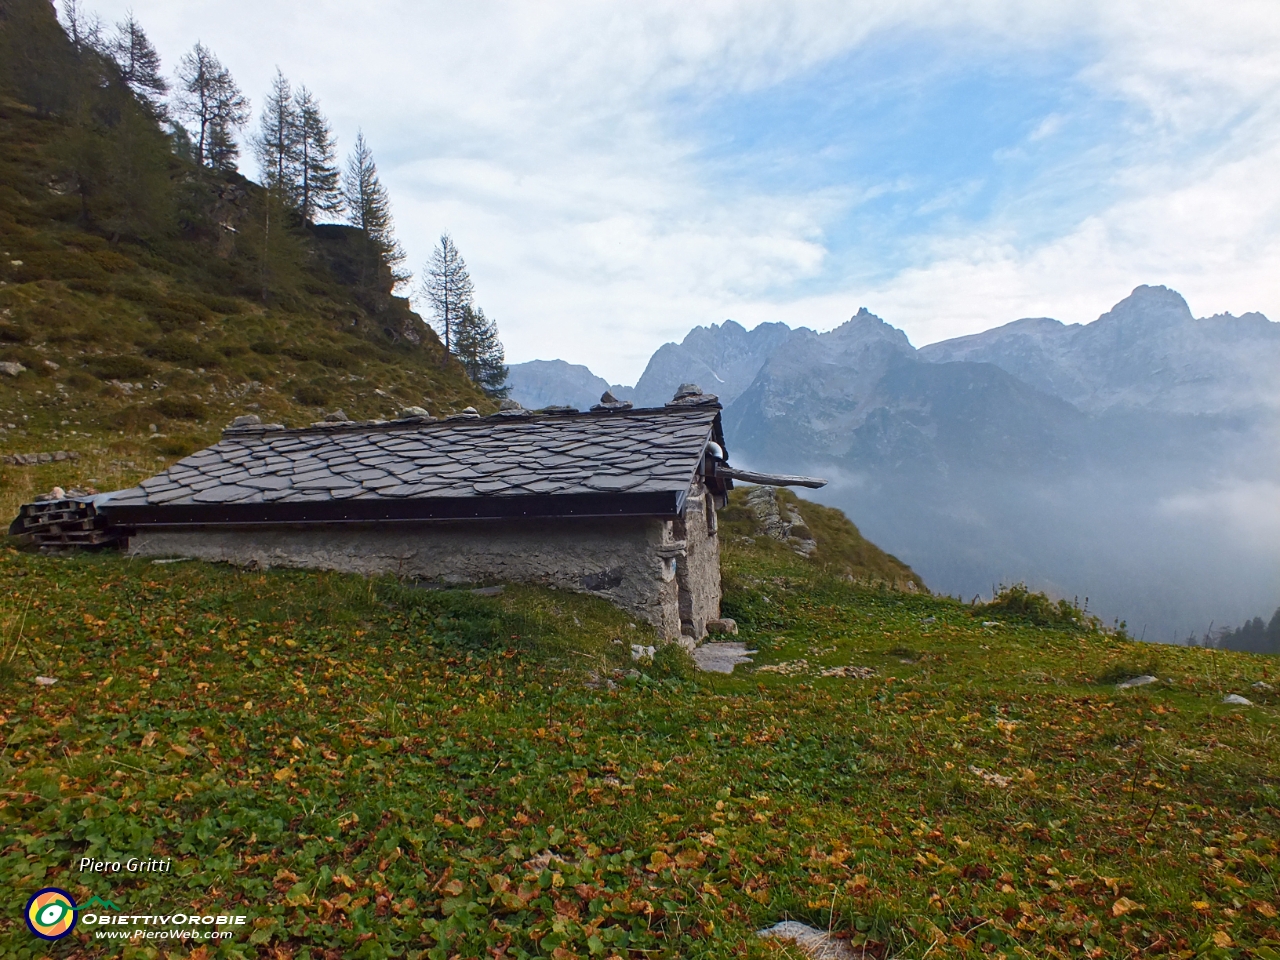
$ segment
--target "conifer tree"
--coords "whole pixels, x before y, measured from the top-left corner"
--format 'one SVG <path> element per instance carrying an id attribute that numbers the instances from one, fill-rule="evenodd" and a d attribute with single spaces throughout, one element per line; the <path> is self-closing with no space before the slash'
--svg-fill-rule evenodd
<path id="1" fill-rule="evenodd" d="M 208 48 L 198 41 L 190 52 L 184 55 L 177 70 L 179 85 L 176 105 L 179 114 L 195 126 L 194 146 L 198 162 L 217 169 L 232 170 L 239 152 L 233 131 L 246 123 L 250 115 L 250 105 L 237 86 L 228 71 Z"/>
<path id="2" fill-rule="evenodd" d="M 505 353 L 499 338 L 496 323 L 485 316 L 482 309 L 474 309 L 468 303 L 461 310 L 455 326 L 454 353 L 466 371 L 470 379 L 490 397 L 499 398 L 505 397 L 510 389 L 506 384 L 509 371 L 505 363 Z"/>
<path id="3" fill-rule="evenodd" d="M 44 4 L 4 2 L 0 4 L 0 85 L 8 96 L 13 96 L 34 108 L 40 118 L 68 111 L 81 95 L 83 79 L 75 67 L 81 55 L 69 41 L 70 28 L 64 3 L 60 16 L 51 8 Z"/>
<path id="4" fill-rule="evenodd" d="M 465 310 L 470 308 L 473 294 L 473 286 L 464 260 L 448 234 L 443 234 L 431 257 L 425 266 L 420 292 L 429 304 L 445 343 L 445 358 L 453 352 L 455 327 L 460 321 Z"/>
<path id="5" fill-rule="evenodd" d="M 278 70 L 262 111 L 259 130 L 253 140 L 254 150 L 262 168 L 264 183 L 276 191 L 281 199 L 296 210 L 307 224 L 314 222 L 319 212 L 337 210 L 342 204 L 332 131 L 315 98 L 305 86 L 293 91 L 287 78 Z M 379 203 L 386 216 L 384 228 L 370 235 L 384 239 L 389 232 L 389 208 L 383 191 L 363 206 L 365 219 L 371 222 L 380 218 Z M 376 194 L 382 188 L 377 183 L 370 187 L 367 170 L 363 175 L 366 189 Z M 373 163 L 366 146 L 360 162 Z M 376 166 L 372 172 L 376 181 Z"/>
<path id="6" fill-rule="evenodd" d="M 63 0 L 63 19 L 65 20 L 67 33 L 75 50 L 82 55 L 88 52 L 104 53 L 107 47 L 102 38 L 102 21 L 96 14 L 88 14 L 78 0 Z"/>
<path id="7" fill-rule="evenodd" d="M 297 196 L 299 210 L 305 222 L 314 223 L 319 212 L 332 212 L 340 208 L 342 204 L 338 170 L 335 164 L 335 144 L 328 121 L 319 108 L 319 104 L 305 85 L 295 93 L 294 106 L 300 125 L 299 150 L 299 174 Z"/>
<path id="8" fill-rule="evenodd" d="M 279 196 L 291 204 L 297 201 L 297 176 L 301 152 L 301 124 L 290 83 L 278 68 L 270 91 L 267 95 L 260 118 L 258 133 L 252 139 L 254 151 L 261 166 L 264 185 L 276 190 Z"/>
<path id="9" fill-rule="evenodd" d="M 388 194 L 379 179 L 372 153 L 363 137 L 362 132 L 358 132 L 356 144 L 348 160 L 342 186 L 344 203 L 347 210 L 349 223 L 362 231 L 377 247 L 381 261 L 391 272 L 394 284 L 398 285 L 408 280 L 410 276 L 402 271 L 405 255 L 394 235 Z"/>
<path id="10" fill-rule="evenodd" d="M 116 34 L 110 42 L 107 49 L 120 71 L 121 77 L 130 88 L 151 110 L 158 117 L 164 116 L 163 96 L 168 90 L 168 84 L 160 72 L 161 63 L 158 53 L 131 10 L 124 19 L 116 25 Z"/>

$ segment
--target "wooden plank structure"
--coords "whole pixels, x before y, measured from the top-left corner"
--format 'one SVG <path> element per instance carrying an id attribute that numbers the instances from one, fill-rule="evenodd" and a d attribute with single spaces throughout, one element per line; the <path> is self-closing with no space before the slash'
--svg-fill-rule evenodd
<path id="1" fill-rule="evenodd" d="M 120 538 L 121 531 L 109 528 L 108 518 L 98 512 L 95 501 L 66 498 L 24 504 L 10 528 L 10 534 L 24 537 L 37 546 L 43 548 L 98 547 L 113 543 Z"/>

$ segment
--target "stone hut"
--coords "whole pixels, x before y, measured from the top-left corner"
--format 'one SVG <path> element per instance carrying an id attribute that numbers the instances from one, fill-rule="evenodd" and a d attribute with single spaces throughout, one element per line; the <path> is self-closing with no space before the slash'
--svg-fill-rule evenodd
<path id="1" fill-rule="evenodd" d="M 217 442 L 131 489 L 105 494 L 82 506 L 136 557 L 182 556 L 261 567 L 282 566 L 394 575 L 444 584 L 532 583 L 599 595 L 650 623 L 663 638 L 697 643 L 720 613 L 720 581 L 716 510 L 724 505 L 734 477 L 776 482 L 804 480 L 748 474 L 728 468 L 718 400 L 688 384 L 663 408 L 635 409 L 608 396 L 590 411 L 509 409 L 486 417 L 470 412 L 437 420 L 418 408 L 393 421 L 353 422 L 341 417 L 297 430 L 260 422 L 256 416 L 238 417 Z M 36 511 L 15 521 L 13 532 L 40 536 Z"/>
<path id="2" fill-rule="evenodd" d="M 485 418 L 472 412 L 437 420 L 417 409 L 394 421 L 354 422 L 338 419 L 295 430 L 240 416 L 219 440 L 133 488 L 96 497 L 92 508 L 135 556 L 185 556 L 245 565 L 299 567 L 397 575 L 438 583 L 528 582 L 599 595 L 652 624 L 663 638 L 700 640 L 719 613 L 720 583 L 716 513 L 731 488 L 718 400 L 687 384 L 664 408 L 635 409 L 608 396 L 590 411 L 509 409 Z"/>

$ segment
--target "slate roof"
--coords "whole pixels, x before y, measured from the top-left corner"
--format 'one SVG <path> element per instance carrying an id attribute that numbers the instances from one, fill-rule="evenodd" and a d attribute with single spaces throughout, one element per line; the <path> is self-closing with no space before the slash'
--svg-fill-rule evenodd
<path id="1" fill-rule="evenodd" d="M 673 515 L 678 513 L 710 440 L 723 445 L 718 403 L 650 409 L 551 414 L 505 413 L 487 417 L 328 424 L 293 430 L 260 426 L 227 430 L 219 443 L 185 458 L 139 486 L 107 495 L 98 506 L 115 523 L 287 522 L 578 515 Z"/>

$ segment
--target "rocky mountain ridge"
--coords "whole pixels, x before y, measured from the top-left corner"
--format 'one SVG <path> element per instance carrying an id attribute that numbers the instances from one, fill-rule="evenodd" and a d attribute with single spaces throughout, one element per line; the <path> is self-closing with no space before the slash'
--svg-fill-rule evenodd
<path id="1" fill-rule="evenodd" d="M 595 375 L 584 365 L 568 363 L 562 360 L 534 360 L 508 366 L 508 384 L 512 396 L 528 409 L 538 409 L 551 406 L 570 406 L 579 409 L 588 409 L 599 401 L 604 391 L 612 391 L 619 400 L 632 400 L 635 388 L 618 385 L 611 385 L 603 378 Z"/>
<path id="2" fill-rule="evenodd" d="M 680 382 L 696 382 L 722 398 L 728 443 L 735 462 L 769 470 L 816 473 L 834 481 L 816 497 L 845 510 L 873 540 L 911 564 L 934 588 L 968 595 L 1020 579 L 1062 595 L 1094 597 L 1094 608 L 1165 641 L 1274 608 L 1280 575 L 1280 548 L 1250 531 L 1280 526 L 1280 513 L 1269 494 L 1280 471 L 1275 435 L 1280 428 L 1280 325 L 1257 313 L 1196 318 L 1178 292 L 1145 284 L 1090 324 L 1064 324 L 1048 318 L 1025 318 L 985 332 L 915 349 L 902 332 L 864 308 L 838 328 L 822 333 L 775 323 L 749 332 L 734 322 L 697 328 L 679 344 L 665 344 L 655 353 L 632 397 L 639 404 L 663 403 Z"/>
<path id="3" fill-rule="evenodd" d="M 1255 312 L 1236 317 L 1226 313 L 1196 320 L 1181 295 L 1165 287 L 1138 286 L 1129 297 L 1091 323 L 1066 325 L 1048 318 L 1024 319 L 977 334 L 928 345 L 918 351 L 920 358 L 933 362 L 989 362 L 1021 379 L 1088 412 L 1101 412 L 1117 406 L 1191 414 L 1223 413 L 1261 407 L 1280 409 L 1280 389 L 1273 372 L 1280 367 L 1280 325 Z"/>
<path id="4" fill-rule="evenodd" d="M 808 388 L 828 397 L 833 390 L 845 400 L 867 393 L 892 355 L 938 364 L 961 362 L 993 365 L 1034 389 L 1066 401 L 1085 413 L 1098 414 L 1117 407 L 1196 415 L 1280 409 L 1280 384 L 1273 372 L 1280 367 L 1280 325 L 1257 312 L 1195 318 L 1183 297 L 1167 287 L 1142 285 L 1090 324 L 1066 324 L 1051 318 L 1024 318 L 983 332 L 914 348 L 904 333 L 863 308 L 847 322 L 825 333 L 768 322 L 749 331 L 734 321 L 694 328 L 681 342 L 660 345 L 634 388 L 609 384 L 584 366 L 544 360 L 512 365 L 513 395 L 535 402 L 551 395 L 567 397 L 577 392 L 595 403 L 604 388 L 641 406 L 661 405 L 681 382 L 697 382 L 728 406 L 754 387 L 759 376 L 775 382 L 817 374 L 827 385 Z"/>

